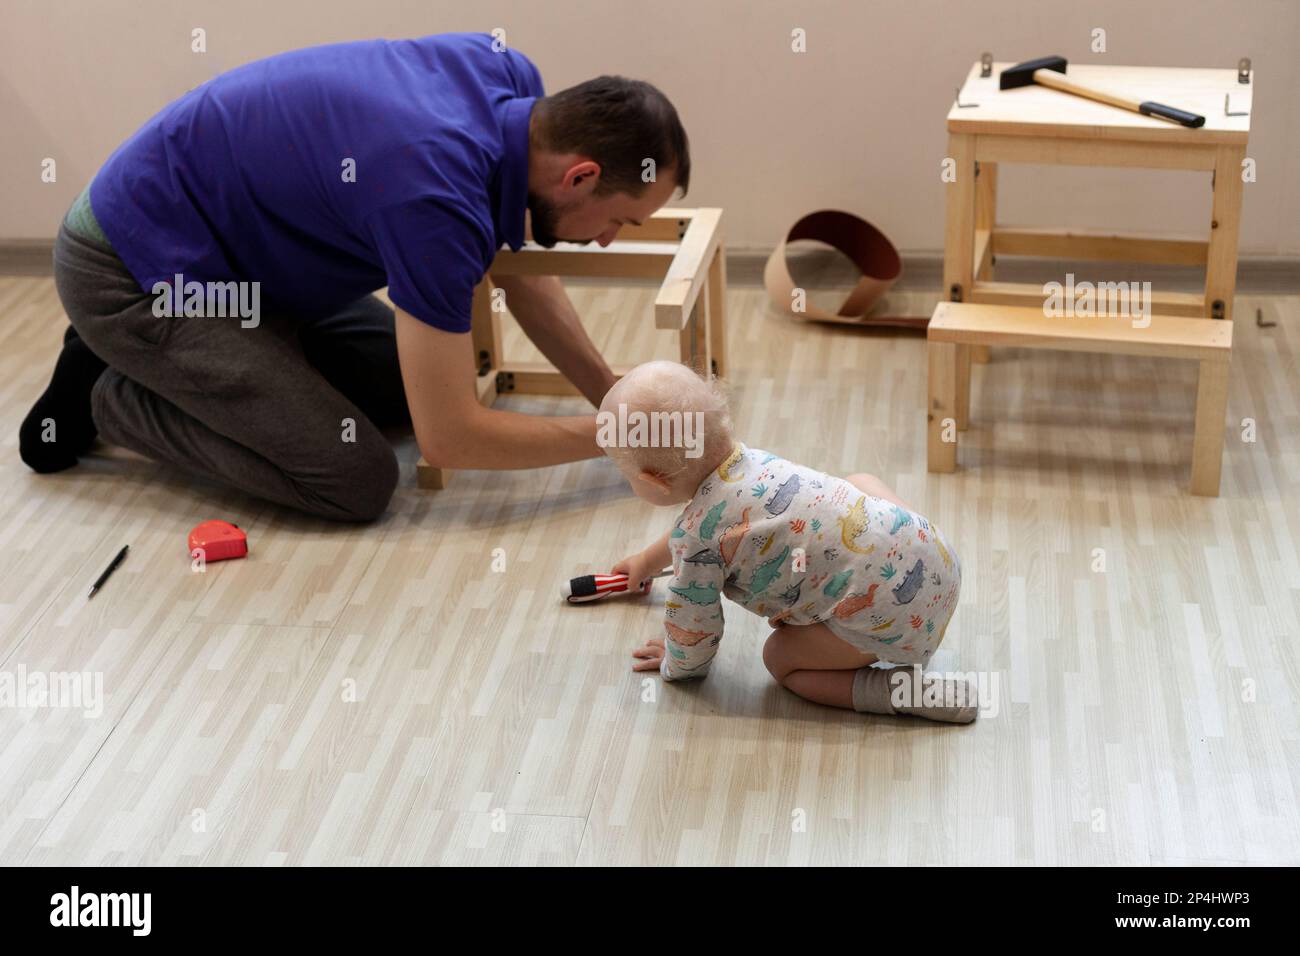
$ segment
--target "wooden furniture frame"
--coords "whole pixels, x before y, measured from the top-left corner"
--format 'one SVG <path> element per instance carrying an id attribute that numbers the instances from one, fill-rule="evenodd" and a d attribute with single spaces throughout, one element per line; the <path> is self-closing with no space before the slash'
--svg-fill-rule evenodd
<path id="1" fill-rule="evenodd" d="M 491 276 L 548 275 L 565 277 L 652 278 L 662 279 L 654 304 L 655 327 L 678 334 L 680 360 L 698 371 L 726 375 L 725 311 L 726 271 L 721 208 L 680 208 L 659 210 L 639 226 L 624 225 L 611 245 L 604 247 L 560 243 L 548 250 L 529 242 L 517 252 L 501 250 L 474 294 L 471 331 L 478 368 L 476 388 L 480 403 L 491 406 L 502 393 L 579 395 L 573 385 L 548 363 L 509 362 L 502 354 L 501 312 L 493 308 Z M 432 490 L 445 488 L 451 471 L 435 467 L 421 458 L 417 465 L 417 485 Z M 616 375 L 627 371 L 616 366 Z"/>
<path id="2" fill-rule="evenodd" d="M 954 303 L 1032 308 L 1038 312 L 1038 332 L 1019 310 L 1015 345 L 1075 349 L 1072 336 L 1060 328 L 1088 320 L 1047 318 L 1042 285 L 995 281 L 993 273 L 996 254 L 1204 266 L 1206 282 L 1201 292 L 1152 292 L 1152 315 L 1212 320 L 1227 326 L 1208 369 L 1203 360 L 1198 401 L 1192 492 L 1218 494 L 1242 191 L 1242 177 L 1254 85 L 1250 71 L 1071 65 L 1068 72 L 1091 84 L 1174 105 L 1206 116 L 1204 128 L 1191 129 L 1041 87 L 1000 91 L 997 77 L 1013 63 L 994 63 L 987 72 L 976 62 L 947 117 L 949 152 L 956 178 L 947 189 L 944 270 L 945 297 Z M 1196 170 L 1212 172 L 1213 199 L 1209 235 L 1205 240 L 1121 235 L 1091 230 L 1024 228 L 997 225 L 998 170 L 1002 164 L 1041 164 Z M 1007 344 L 1002 331 L 956 333 L 964 314 L 973 322 L 986 322 L 991 314 L 948 309 L 942 334 L 930 337 L 941 358 L 931 358 L 930 471 L 955 469 L 956 442 L 936 444 L 942 416 L 935 417 L 936 402 L 950 411 L 959 431 L 968 428 L 971 360 L 986 361 L 990 344 Z M 1110 325 L 1079 329 L 1090 350 L 1186 357 L 1178 349 L 1196 351 L 1202 339 L 1184 327 L 1185 339 L 1147 350 L 1126 323 L 1110 319 Z M 953 349 L 952 409 L 947 409 L 947 349 Z M 1225 108 L 1225 94 L 1231 97 L 1233 116 Z M 1218 408 L 1217 425 L 1209 420 Z"/>

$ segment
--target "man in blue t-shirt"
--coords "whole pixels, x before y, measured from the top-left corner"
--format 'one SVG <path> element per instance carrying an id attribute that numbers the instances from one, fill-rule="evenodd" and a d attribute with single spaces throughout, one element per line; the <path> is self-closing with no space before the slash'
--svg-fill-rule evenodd
<path id="1" fill-rule="evenodd" d="M 562 241 L 609 243 L 624 224 L 642 222 L 690 181 L 688 140 L 672 104 L 652 85 L 606 75 L 547 97 L 533 62 L 484 34 L 449 34 L 410 40 L 342 43 L 291 52 L 239 67 L 186 94 L 153 117 L 110 157 L 66 217 L 55 247 L 55 281 L 71 323 L 50 384 L 22 425 L 19 452 L 32 468 L 45 473 L 73 466 L 97 437 L 310 513 L 341 519 L 372 519 L 384 511 L 397 481 L 397 461 L 380 428 L 409 421 L 425 459 L 448 468 L 529 468 L 598 456 L 595 416 L 539 417 L 481 407 L 475 395 L 475 358 L 470 334 L 472 295 L 502 245 L 519 250 L 527 233 L 544 247 Z M 557 278 L 495 277 L 524 333 L 597 406 L 615 378 L 584 331 Z M 395 310 L 371 294 L 385 286 Z M 642 180 L 651 159 L 654 181 Z"/>

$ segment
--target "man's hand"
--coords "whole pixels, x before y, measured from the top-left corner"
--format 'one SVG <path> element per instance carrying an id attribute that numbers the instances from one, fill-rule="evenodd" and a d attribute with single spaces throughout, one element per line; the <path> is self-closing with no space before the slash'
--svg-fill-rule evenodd
<path id="1" fill-rule="evenodd" d="M 633 657 L 639 659 L 633 665 L 633 671 L 644 671 L 659 670 L 665 654 L 664 639 L 655 638 L 648 640 L 644 646 L 633 651 Z"/>
<path id="2" fill-rule="evenodd" d="M 603 453 L 596 442 L 595 415 L 568 417 L 535 416 L 482 407 L 477 398 L 471 334 L 448 332 L 422 322 L 399 308 L 396 312 L 396 336 L 402 377 L 417 443 L 424 458 L 435 467 L 503 469 L 532 468 L 598 457 Z"/>

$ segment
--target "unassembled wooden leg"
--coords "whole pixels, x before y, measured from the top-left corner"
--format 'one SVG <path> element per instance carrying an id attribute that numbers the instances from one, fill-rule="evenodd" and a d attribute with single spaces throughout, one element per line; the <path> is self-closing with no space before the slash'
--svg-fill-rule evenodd
<path id="1" fill-rule="evenodd" d="M 967 430 L 969 423 L 970 387 L 972 356 L 973 349 L 978 346 L 956 345 L 955 418 L 958 430 Z"/>
<path id="2" fill-rule="evenodd" d="M 712 372 L 719 377 L 725 377 L 727 373 L 726 362 L 726 270 L 724 245 L 720 241 L 709 269 L 707 292 L 709 312 L 709 342 L 712 358 Z"/>
<path id="3" fill-rule="evenodd" d="M 1196 495 L 1215 496 L 1219 495 L 1228 390 L 1229 361 L 1221 359 L 1207 359 L 1200 362 L 1195 418 L 1195 428 L 1192 459 L 1191 492 Z"/>
<path id="4" fill-rule="evenodd" d="M 956 468 L 957 439 L 956 418 L 957 394 L 957 344 L 930 341 L 927 345 L 928 363 L 928 442 L 927 457 L 929 472 L 953 472 Z"/>

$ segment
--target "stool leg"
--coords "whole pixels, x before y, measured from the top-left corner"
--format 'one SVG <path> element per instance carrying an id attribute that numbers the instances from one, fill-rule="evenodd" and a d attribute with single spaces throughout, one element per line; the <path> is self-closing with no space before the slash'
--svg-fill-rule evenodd
<path id="1" fill-rule="evenodd" d="M 442 490 L 446 488 L 451 475 L 451 470 L 434 467 L 422 457 L 417 461 L 416 472 L 417 486 L 425 490 Z"/>
<path id="2" fill-rule="evenodd" d="M 711 364 L 711 355 L 709 331 L 710 321 L 710 312 L 709 297 L 704 289 L 701 293 L 691 311 L 686 326 L 679 332 L 679 350 L 681 363 L 690 367 L 702 374 L 708 374 Z"/>
<path id="3" fill-rule="evenodd" d="M 957 421 L 958 346 L 952 343 L 930 341 L 927 346 L 928 362 L 928 393 L 927 416 L 928 439 L 927 456 L 929 471 L 945 473 L 956 471 Z"/>
<path id="4" fill-rule="evenodd" d="M 1232 321 L 1238 254 L 1238 240 L 1243 187 L 1241 162 L 1245 157 L 1245 146 L 1218 146 L 1216 153 L 1212 210 L 1212 221 L 1207 254 L 1205 296 L 1205 315 L 1212 315 L 1214 302 L 1223 302 L 1223 320 Z"/>
<path id="5" fill-rule="evenodd" d="M 957 428 L 962 431 L 968 430 L 969 422 L 970 387 L 971 367 L 974 350 L 979 346 L 956 345 L 955 417 Z"/>
<path id="6" fill-rule="evenodd" d="M 996 227 L 998 164 L 984 161 L 979 163 L 979 172 L 976 178 L 975 215 L 975 225 L 977 230 L 988 230 L 990 235 L 990 253 L 975 275 L 975 279 L 990 282 L 993 278 L 993 270 L 991 249 L 993 234 Z M 972 345 L 970 349 L 971 359 L 975 364 L 987 364 L 990 359 L 990 351 L 988 345 Z"/>
<path id="7" fill-rule="evenodd" d="M 1229 361 L 1221 359 L 1207 359 L 1200 362 L 1195 418 L 1195 428 L 1192 459 L 1191 492 L 1196 495 L 1215 496 L 1219 495 L 1228 390 Z"/>
<path id="8" fill-rule="evenodd" d="M 974 254 L 976 223 L 976 195 L 975 136 L 952 133 L 948 141 L 949 156 L 955 164 L 955 180 L 945 184 L 946 196 L 944 271 L 944 297 L 969 302 L 974 280 Z M 953 346 L 954 378 L 952 384 L 955 400 L 948 412 L 959 428 L 966 428 L 969 387 L 970 346 Z"/>
<path id="9" fill-rule="evenodd" d="M 973 263 L 974 249 L 976 188 L 975 183 L 974 135 L 953 133 L 948 136 L 948 157 L 955 163 L 955 180 L 944 184 L 946 201 L 943 298 L 969 302 L 974 276 Z"/>
<path id="10" fill-rule="evenodd" d="M 711 332 L 713 320 L 712 305 L 706 289 L 701 289 L 695 312 L 695 330 L 697 371 L 702 375 L 706 376 L 710 374 L 713 361 Z"/>
<path id="11" fill-rule="evenodd" d="M 494 287 L 490 279 L 485 277 L 474 290 L 472 302 L 471 325 L 471 334 L 475 356 L 474 360 L 476 369 L 482 369 L 486 366 L 488 373 L 494 374 L 502 363 L 501 339 L 502 335 L 500 315 L 492 310 L 492 292 Z"/>
<path id="12" fill-rule="evenodd" d="M 727 373 L 726 352 L 726 279 L 725 248 L 720 241 L 708 273 L 707 288 L 709 315 L 709 342 L 712 355 L 712 372 L 719 377 L 725 377 Z"/>

